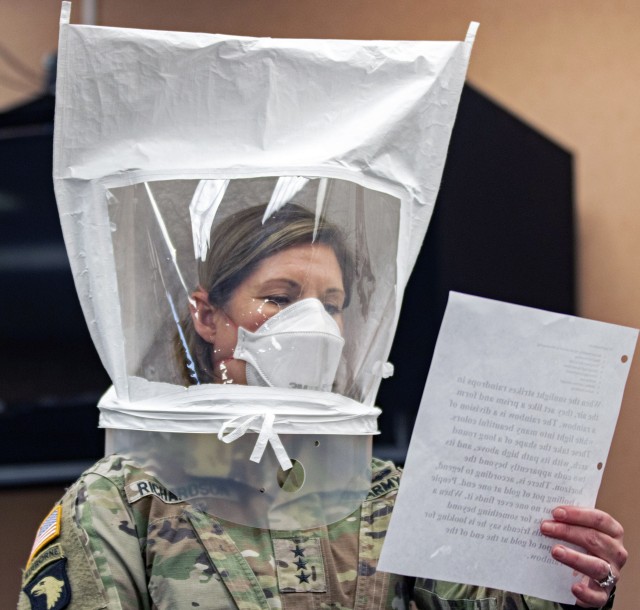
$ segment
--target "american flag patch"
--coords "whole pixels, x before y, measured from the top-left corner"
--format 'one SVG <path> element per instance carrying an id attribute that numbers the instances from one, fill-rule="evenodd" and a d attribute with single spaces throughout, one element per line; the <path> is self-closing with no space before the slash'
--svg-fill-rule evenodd
<path id="1" fill-rule="evenodd" d="M 38 529 L 34 543 L 27 564 L 27 568 L 34 557 L 36 553 L 51 541 L 58 537 L 60 533 L 60 526 L 62 509 L 62 505 L 56 505 L 43 521 Z"/>

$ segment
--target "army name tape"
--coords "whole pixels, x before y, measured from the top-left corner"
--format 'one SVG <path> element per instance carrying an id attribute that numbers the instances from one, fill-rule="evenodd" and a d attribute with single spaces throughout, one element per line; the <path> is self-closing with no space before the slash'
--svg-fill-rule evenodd
<path id="1" fill-rule="evenodd" d="M 128 502 L 131 504 L 145 497 L 152 495 L 156 497 L 166 504 L 178 503 L 191 500 L 195 498 L 210 497 L 218 497 L 230 500 L 238 500 L 237 494 L 232 492 L 229 485 L 224 482 L 218 481 L 203 481 L 188 483 L 176 488 L 172 491 L 152 480 L 145 479 L 136 481 L 126 485 L 125 490 Z"/>

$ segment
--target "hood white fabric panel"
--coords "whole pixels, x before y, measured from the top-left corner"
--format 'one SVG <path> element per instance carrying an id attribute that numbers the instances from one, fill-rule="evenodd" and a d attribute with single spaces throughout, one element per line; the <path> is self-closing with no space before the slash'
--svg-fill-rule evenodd
<path id="1" fill-rule="evenodd" d="M 54 184 L 73 274 L 90 332 L 120 399 L 130 401 L 130 380 L 124 367 L 124 344 L 108 207 L 108 188 L 157 179 L 225 180 L 253 176 L 314 176 L 345 179 L 392 195 L 401 200 L 396 319 L 406 282 L 424 237 L 439 186 L 446 153 L 477 25 L 473 22 L 464 41 L 436 42 L 404 41 L 290 40 L 69 25 L 70 4 L 63 3 L 60 33 L 54 151 Z"/>
<path id="2" fill-rule="evenodd" d="M 131 170 L 151 173 L 184 171 L 186 176 L 217 168 L 268 174 L 294 167 L 303 175 L 303 168 L 332 167 L 388 181 L 392 185 L 403 185 L 412 198 L 423 205 L 433 205 L 476 29 L 473 23 L 464 42 L 311 40 L 254 38 L 61 24 L 56 127 L 64 132 L 66 146 L 57 152 L 54 168 L 55 179 L 93 180 Z"/>

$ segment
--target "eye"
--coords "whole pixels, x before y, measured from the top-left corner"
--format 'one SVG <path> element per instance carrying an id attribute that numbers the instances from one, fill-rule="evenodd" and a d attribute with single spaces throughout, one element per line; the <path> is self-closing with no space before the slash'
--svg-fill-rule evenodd
<path id="1" fill-rule="evenodd" d="M 332 303 L 324 303 L 324 307 L 327 312 L 330 316 L 334 317 L 342 313 L 342 307 L 336 304 Z"/>
<path id="2" fill-rule="evenodd" d="M 264 302 L 276 305 L 281 309 L 291 304 L 291 298 L 287 295 L 280 294 L 282 295 L 269 295 L 264 297 Z"/>

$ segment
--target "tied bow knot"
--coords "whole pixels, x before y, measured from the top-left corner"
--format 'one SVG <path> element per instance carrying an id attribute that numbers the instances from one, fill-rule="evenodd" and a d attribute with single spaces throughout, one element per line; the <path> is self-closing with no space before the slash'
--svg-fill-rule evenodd
<path id="1" fill-rule="evenodd" d="M 249 460 L 259 463 L 269 442 L 272 447 L 280 465 L 283 470 L 288 470 L 292 468 L 292 463 L 278 435 L 273 429 L 273 425 L 275 421 L 275 415 L 272 413 L 263 413 L 261 414 L 255 414 L 239 415 L 224 422 L 218 433 L 218 439 L 228 444 L 243 436 L 253 425 L 257 426 L 262 419 L 258 437 Z"/>

